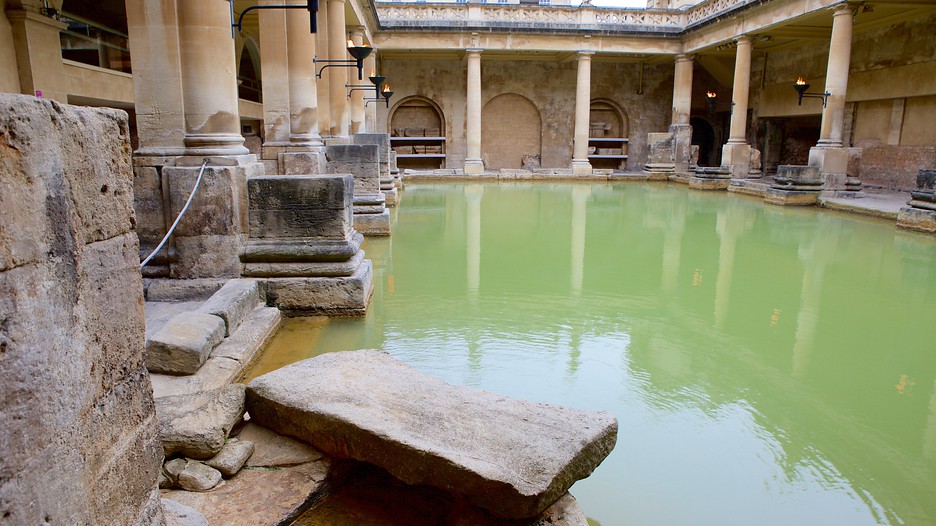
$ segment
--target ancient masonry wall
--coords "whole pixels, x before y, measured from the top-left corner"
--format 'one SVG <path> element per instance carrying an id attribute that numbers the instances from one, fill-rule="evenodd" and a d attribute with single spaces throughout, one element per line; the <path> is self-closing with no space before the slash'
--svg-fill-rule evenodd
<path id="1" fill-rule="evenodd" d="M 156 429 L 151 384 L 143 361 L 144 323 L 137 237 L 135 233 L 129 135 L 126 114 L 118 110 L 80 108 L 20 95 L 0 94 L 0 421 L 0 524 L 163 524 L 156 483 L 162 455 Z"/>

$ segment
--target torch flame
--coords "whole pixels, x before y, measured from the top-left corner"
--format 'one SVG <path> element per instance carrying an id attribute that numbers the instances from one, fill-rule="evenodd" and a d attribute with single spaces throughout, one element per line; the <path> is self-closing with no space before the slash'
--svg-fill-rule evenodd
<path id="1" fill-rule="evenodd" d="M 347 47 L 352 48 L 350 47 L 354 47 L 354 44 L 352 40 L 350 39 L 348 39 L 347 42 Z"/>
<path id="2" fill-rule="evenodd" d="M 803 77 L 799 76 L 796 81 L 796 84 L 799 85 L 805 85 L 806 83 Z"/>
<path id="3" fill-rule="evenodd" d="M 372 68 L 370 72 L 370 76 L 373 77 L 375 76 L 375 68 Z"/>
<path id="4" fill-rule="evenodd" d="M 390 91 L 390 87 L 389 83 L 385 83 L 383 88 L 383 92 L 388 92 Z"/>
<path id="5" fill-rule="evenodd" d="M 712 91 L 707 91 L 706 94 L 707 98 L 708 98 L 712 99 L 717 97 L 717 93 Z"/>

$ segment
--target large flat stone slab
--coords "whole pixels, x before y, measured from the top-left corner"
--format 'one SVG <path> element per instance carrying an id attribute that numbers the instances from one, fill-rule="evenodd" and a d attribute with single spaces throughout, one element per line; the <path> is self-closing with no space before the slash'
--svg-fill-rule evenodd
<path id="1" fill-rule="evenodd" d="M 247 405 L 252 421 L 286 435 L 295 436 L 333 457 L 354 459 L 378 465 L 406 483 L 430 485 L 466 496 L 469 501 L 501 517 L 516 518 L 535 517 L 564 494 L 574 482 L 589 475 L 615 446 L 618 422 L 611 414 L 511 399 L 471 388 L 454 386 L 426 375 L 378 350 L 362 350 L 327 354 L 296 363 L 252 380 L 247 389 Z"/>
<path id="2" fill-rule="evenodd" d="M 223 340 L 225 333 L 225 321 L 217 316 L 199 312 L 183 312 L 170 319 L 146 341 L 146 365 L 150 372 L 179 375 L 196 373 L 215 347 Z"/>

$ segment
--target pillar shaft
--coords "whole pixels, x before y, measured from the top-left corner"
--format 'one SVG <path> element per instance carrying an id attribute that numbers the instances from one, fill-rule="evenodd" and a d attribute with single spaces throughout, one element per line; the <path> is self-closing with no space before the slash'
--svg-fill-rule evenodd
<path id="1" fill-rule="evenodd" d="M 586 51 L 580 51 L 578 55 L 575 107 L 573 154 L 572 164 L 574 173 L 591 173 L 591 167 L 587 157 L 590 111 L 590 104 L 591 90 L 590 86 L 591 66 L 591 56 L 594 52 Z"/>
<path id="2" fill-rule="evenodd" d="M 377 102 L 367 104 L 365 100 L 362 104 L 364 107 L 365 120 L 364 125 L 364 133 L 377 133 Z M 371 72 L 377 74 L 376 50 L 366 58 L 364 63 L 365 69 L 365 76 L 371 76 Z M 362 100 L 365 98 L 374 98 L 376 94 L 372 91 L 364 91 L 362 96 Z M 370 84 L 370 80 L 366 78 L 362 84 Z"/>
<path id="3" fill-rule="evenodd" d="M 339 67 L 331 67 L 325 73 L 329 81 L 329 96 L 331 112 L 330 117 L 330 135 L 342 137 L 348 135 L 350 116 L 344 86 L 347 80 L 346 71 Z M 345 0 L 327 0 L 328 6 L 327 18 L 328 32 L 328 49 L 329 59 L 351 59 L 347 49 L 345 26 Z"/>
<path id="4" fill-rule="evenodd" d="M 187 153 L 193 155 L 234 155 L 247 154 L 248 150 L 243 145 L 243 138 L 240 134 L 234 43 L 231 35 L 229 5 L 225 2 L 178 1 L 177 5 L 179 22 L 179 39 L 186 134 L 184 140 Z"/>
<path id="5" fill-rule="evenodd" d="M 751 61 L 752 41 L 750 37 L 742 36 L 737 39 L 736 56 L 733 85 L 732 98 L 733 104 L 731 117 L 728 144 L 746 144 L 746 127 L 750 82 Z"/>
<path id="6" fill-rule="evenodd" d="M 467 79 L 466 130 L 467 146 L 465 166 L 465 173 L 476 174 L 483 172 L 484 168 L 481 154 L 481 50 L 476 48 L 467 49 Z"/>
<path id="7" fill-rule="evenodd" d="M 319 130 L 322 135 L 329 135 L 331 132 L 331 120 L 330 87 L 326 72 L 318 81 L 317 88 Z M 318 31 L 315 36 L 317 47 L 317 57 L 321 59 L 329 59 L 328 32 L 328 2 L 323 0 L 318 3 Z M 316 66 L 320 69 L 324 64 Z"/>
<path id="8" fill-rule="evenodd" d="M 846 96 L 850 57 L 853 22 L 853 15 L 852 8 L 847 4 L 839 4 L 834 13 L 828 63 L 826 77 L 825 91 L 830 93 L 826 106 L 823 110 L 819 146 L 839 147 L 843 146 L 843 136 Z"/>
<path id="9" fill-rule="evenodd" d="M 164 0 L 127 0 L 127 16 L 129 43 L 133 60 L 134 91 L 139 143 L 138 155 L 178 155 L 184 152 L 183 138 L 185 129 L 183 105 L 178 21 L 176 9 L 165 9 Z"/>
<path id="10" fill-rule="evenodd" d="M 287 9 L 286 16 L 287 57 L 289 81 L 290 141 L 293 145 L 314 147 L 323 145 L 319 134 L 317 108 L 317 91 L 314 60 L 316 47 L 315 35 L 310 32 L 308 15 L 306 11 L 298 9 Z M 305 0 L 290 0 L 288 4 L 305 5 Z"/>
<path id="11" fill-rule="evenodd" d="M 693 73 L 693 60 L 691 56 L 687 55 L 677 55 L 675 64 L 672 120 L 672 124 L 689 124 L 690 120 Z"/>
<path id="12" fill-rule="evenodd" d="M 290 136 L 289 73 L 287 58 L 286 10 L 265 10 L 258 10 L 260 34 L 261 73 L 264 126 L 264 147 L 280 147 L 288 145 Z M 273 4 L 276 0 L 266 0 L 263 4 Z"/>
<path id="13" fill-rule="evenodd" d="M 351 131 L 352 134 L 365 132 L 365 114 L 364 91 L 358 90 L 351 93 L 351 109 L 350 113 Z M 364 79 L 358 81 L 356 68 L 347 68 L 348 75 L 348 84 L 362 84 L 369 83 L 367 77 L 370 73 L 365 64 Z M 364 27 L 358 26 L 351 30 L 351 39 L 356 46 L 360 46 L 364 44 Z"/>

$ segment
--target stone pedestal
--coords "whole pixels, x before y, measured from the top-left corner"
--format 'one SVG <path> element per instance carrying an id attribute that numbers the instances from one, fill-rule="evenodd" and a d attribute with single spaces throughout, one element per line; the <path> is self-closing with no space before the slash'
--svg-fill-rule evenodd
<path id="1" fill-rule="evenodd" d="M 248 181 L 249 203 L 249 240 L 241 256 L 245 276 L 265 278 L 268 302 L 283 310 L 343 315 L 364 313 L 372 292 L 372 266 L 359 248 L 364 237 L 352 227 L 352 206 L 354 179 L 351 175 L 252 176 Z"/>
<path id="2" fill-rule="evenodd" d="M 694 189 L 703 190 L 727 190 L 731 180 L 731 175 L 729 167 L 722 166 L 720 167 L 696 167 L 694 174 L 689 180 L 689 187 Z"/>
<path id="3" fill-rule="evenodd" d="M 644 172 L 649 180 L 666 180 L 675 173 L 675 141 L 674 136 L 670 133 L 648 133 L 648 161 L 644 168 Z"/>
<path id="4" fill-rule="evenodd" d="M 246 182 L 248 177 L 263 175 L 263 165 L 252 155 L 239 156 L 211 158 L 204 172 L 201 184 L 186 213 L 178 225 L 173 236 L 173 245 L 169 253 L 171 278 L 182 279 L 228 277 L 240 277 L 239 255 L 246 241 L 247 233 L 247 195 Z M 168 185 L 168 209 L 170 221 L 177 217 L 187 201 L 198 177 L 203 157 L 179 157 L 173 166 L 163 167 L 162 175 Z"/>
<path id="5" fill-rule="evenodd" d="M 765 195 L 765 202 L 780 205 L 807 206 L 815 205 L 818 201 L 818 197 L 822 187 L 822 181 L 819 170 L 814 166 L 804 166 L 782 165 L 778 167 L 777 175 L 774 179 L 774 183 L 767 191 Z"/>
<path id="6" fill-rule="evenodd" d="M 824 147 L 818 146 L 810 149 L 808 164 L 817 168 L 821 176 L 823 192 L 837 193 L 846 191 L 847 169 L 849 154 L 848 149 L 843 147 Z"/>
<path id="7" fill-rule="evenodd" d="M 352 145 L 330 145 L 326 147 L 327 172 L 331 174 L 352 174 L 354 179 L 354 193 L 353 202 L 354 228 L 365 235 L 383 236 L 390 235 L 390 222 L 384 194 L 380 191 L 379 166 L 379 146 L 374 144 Z"/>
<path id="8" fill-rule="evenodd" d="M 911 193 L 911 199 L 907 202 L 908 206 L 900 209 L 897 221 L 897 227 L 913 230 L 932 233 L 936 233 L 936 169 L 920 169 L 917 179 L 917 190 Z"/>
<path id="9" fill-rule="evenodd" d="M 726 169 L 732 178 L 748 178 L 751 168 L 752 147 L 746 143 L 728 143 L 723 146 L 722 153 L 722 167 Z"/>
<path id="10" fill-rule="evenodd" d="M 378 146 L 379 180 L 380 191 L 384 194 L 386 206 L 395 206 L 398 201 L 398 193 L 391 170 L 391 158 L 390 138 L 389 134 L 383 133 L 360 133 L 353 135 L 352 140 L 353 144 L 373 144 Z"/>

